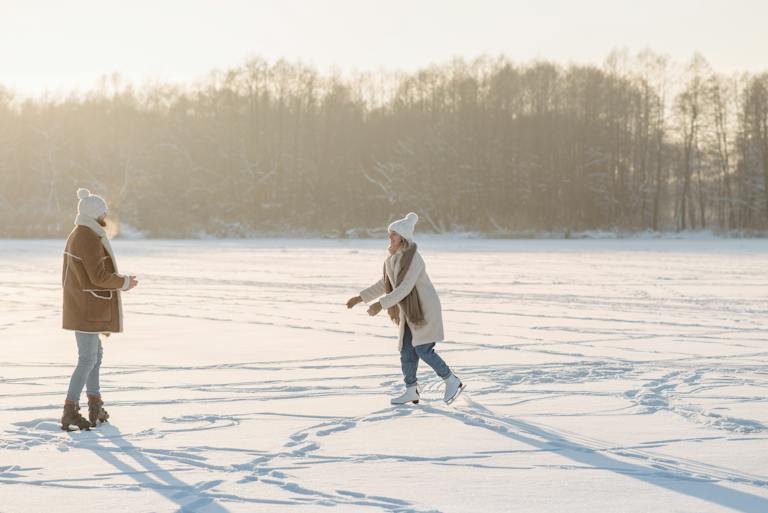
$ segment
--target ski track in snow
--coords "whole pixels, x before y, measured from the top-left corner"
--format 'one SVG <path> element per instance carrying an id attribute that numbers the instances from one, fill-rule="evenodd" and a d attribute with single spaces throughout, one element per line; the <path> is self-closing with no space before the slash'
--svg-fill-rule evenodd
<path id="1" fill-rule="evenodd" d="M 129 504 L 133 494 L 155 494 L 158 511 L 305 511 L 323 507 L 386 512 L 489 511 L 483 504 L 441 502 L 441 492 L 401 493 L 395 476 L 385 495 L 355 477 L 377 467 L 405 473 L 460 472 L 463 488 L 473 489 L 475 472 L 498 479 L 498 502 L 522 511 L 506 481 L 541 471 L 575 474 L 599 471 L 711 506 L 711 511 L 768 512 L 768 471 L 748 461 L 757 446 L 768 454 L 768 348 L 765 335 L 768 281 L 767 242 L 751 241 L 660 241 L 632 242 L 633 251 L 606 242 L 569 242 L 481 241 L 423 244 L 427 268 L 441 295 L 448 338 L 438 348 L 469 388 L 451 407 L 442 403 L 442 382 L 421 365 L 423 400 L 419 406 L 388 407 L 388 397 L 400 390 L 401 380 L 391 324 L 342 307 L 345 299 L 377 278 L 382 253 L 373 242 L 314 243 L 115 242 L 122 268 L 141 275 L 141 287 L 124 301 L 129 326 L 181 326 L 193 321 L 209 334 L 235 327 L 258 338 L 272 357 L 231 359 L 226 341 L 218 343 L 217 354 L 189 358 L 165 349 L 162 359 L 115 361 L 108 352 L 101 379 L 113 421 L 89 432 L 61 433 L 57 422 L 72 363 L 71 346 L 52 362 L 45 354 L 26 355 L 24 348 L 50 335 L 66 341 L 70 335 L 55 330 L 60 318 L 59 241 L 5 241 L 0 243 L 0 330 L 18 358 L 0 357 L 0 405 L 4 418 L 0 435 L 0 484 L 23 495 L 39 488 L 65 494 L 75 490 L 105 490 Z M 386 433 L 447 424 L 459 432 L 467 451 L 452 450 L 440 444 L 424 452 L 419 445 L 378 447 Z M 94 455 L 96 472 L 50 470 L 29 454 Z M 627 437 L 593 429 L 601 423 L 636 421 L 654 429 L 632 429 Z M 122 414 L 144 412 L 151 423 L 120 421 Z M 734 458 L 708 457 L 724 443 Z M 32 511 L 18 504 L 0 504 L 0 511 Z M 348 409 L 322 406 L 342 404 L 350 399 L 356 404 Z M 291 340 L 307 344 L 291 350 Z"/>

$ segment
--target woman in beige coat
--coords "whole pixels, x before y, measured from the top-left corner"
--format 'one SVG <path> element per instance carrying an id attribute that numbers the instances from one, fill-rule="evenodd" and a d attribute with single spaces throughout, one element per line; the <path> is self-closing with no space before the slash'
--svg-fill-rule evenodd
<path id="1" fill-rule="evenodd" d="M 418 403 L 420 390 L 417 381 L 417 372 L 419 360 L 426 362 L 446 383 L 444 399 L 449 405 L 465 387 L 434 349 L 436 343 L 444 339 L 441 306 L 437 293 L 426 271 L 424 262 L 413 240 L 413 233 L 418 217 L 415 213 L 409 213 L 406 217 L 389 224 L 389 254 L 384 263 L 383 276 L 379 281 L 348 300 L 347 307 L 351 308 L 363 301 L 367 303 L 379 299 L 368 308 L 369 315 L 375 316 L 383 309 L 387 309 L 392 321 L 399 326 L 399 346 L 402 370 L 406 387 L 405 393 L 391 400 L 392 404 Z"/>

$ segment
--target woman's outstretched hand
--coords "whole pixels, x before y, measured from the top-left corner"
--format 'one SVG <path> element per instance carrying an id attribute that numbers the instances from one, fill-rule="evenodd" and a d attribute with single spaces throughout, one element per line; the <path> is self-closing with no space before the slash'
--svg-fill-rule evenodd
<path id="1" fill-rule="evenodd" d="M 352 308 L 363 301 L 361 297 L 360 296 L 356 296 L 354 297 L 349 299 L 346 304 L 347 308 L 350 309 Z"/>
<path id="2" fill-rule="evenodd" d="M 138 285 L 138 281 L 135 276 L 131 275 L 130 277 L 129 275 L 129 284 L 127 288 L 124 290 L 128 291 L 132 290 L 134 288 Z"/>
<path id="3" fill-rule="evenodd" d="M 371 316 L 376 316 L 382 309 L 382 305 L 379 303 L 381 302 L 377 302 L 373 304 L 368 308 L 368 314 Z"/>

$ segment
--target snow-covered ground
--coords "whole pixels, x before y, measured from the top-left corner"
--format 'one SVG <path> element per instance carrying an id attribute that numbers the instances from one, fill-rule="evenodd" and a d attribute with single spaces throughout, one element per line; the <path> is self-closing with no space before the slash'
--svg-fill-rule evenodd
<path id="1" fill-rule="evenodd" d="M 447 340 L 437 348 L 470 388 L 451 407 L 442 403 L 442 382 L 422 364 L 419 377 L 426 389 L 421 405 L 392 408 L 388 399 L 402 387 L 394 329 L 383 313 L 372 320 L 361 307 L 347 311 L 344 301 L 380 276 L 383 241 L 283 240 L 233 241 L 118 241 L 114 244 L 121 270 L 139 275 L 141 286 L 125 296 L 126 333 L 106 339 L 102 391 L 113 421 L 89 432 L 63 433 L 57 423 L 76 352 L 73 334 L 60 330 L 60 253 L 64 241 L 0 241 L 0 512 L 312 512 L 325 511 L 354 512 L 768 512 L 768 242 L 763 240 L 640 240 L 503 241 L 430 239 L 421 246 L 427 268 L 442 297 Z"/>

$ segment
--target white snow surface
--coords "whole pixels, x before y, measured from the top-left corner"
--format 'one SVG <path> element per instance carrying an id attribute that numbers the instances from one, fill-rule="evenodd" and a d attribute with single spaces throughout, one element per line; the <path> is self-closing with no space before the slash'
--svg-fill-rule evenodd
<path id="1" fill-rule="evenodd" d="M 106 338 L 101 390 L 112 421 L 89 432 L 63 433 L 57 424 L 77 352 L 73 333 L 61 330 L 61 241 L 0 241 L 0 512 L 325 512 L 692 512 L 768 513 L 768 240 L 489 240 L 427 238 L 420 248 L 442 300 L 447 340 L 436 348 L 469 387 L 450 407 L 441 402 L 443 382 L 422 362 L 418 376 L 425 389 L 419 406 L 390 407 L 389 398 L 402 390 L 395 328 L 383 313 L 371 319 L 362 306 L 347 311 L 344 301 L 380 277 L 385 242 L 368 240 L 114 241 L 121 271 L 139 275 L 140 287 L 124 296 L 126 333 Z"/>

